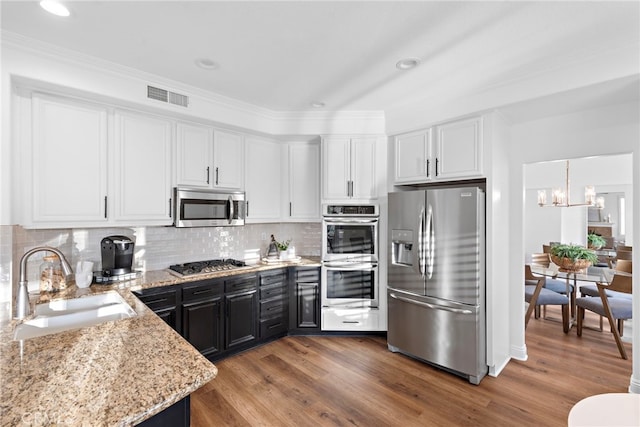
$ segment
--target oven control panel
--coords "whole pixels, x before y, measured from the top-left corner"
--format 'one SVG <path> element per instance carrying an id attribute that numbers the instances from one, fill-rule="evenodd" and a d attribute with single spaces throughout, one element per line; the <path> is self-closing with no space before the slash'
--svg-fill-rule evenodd
<path id="1" fill-rule="evenodd" d="M 378 205 L 328 205 L 323 205 L 323 212 L 324 216 L 379 216 Z"/>

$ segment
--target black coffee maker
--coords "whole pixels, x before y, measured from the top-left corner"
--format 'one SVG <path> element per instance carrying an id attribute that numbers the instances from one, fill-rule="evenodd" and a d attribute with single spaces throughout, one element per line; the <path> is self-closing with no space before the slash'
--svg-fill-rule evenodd
<path id="1" fill-rule="evenodd" d="M 132 272 L 132 267 L 134 251 L 134 241 L 128 237 L 119 235 L 104 237 L 101 242 L 102 268 L 102 276 L 119 276 L 128 274 Z"/>

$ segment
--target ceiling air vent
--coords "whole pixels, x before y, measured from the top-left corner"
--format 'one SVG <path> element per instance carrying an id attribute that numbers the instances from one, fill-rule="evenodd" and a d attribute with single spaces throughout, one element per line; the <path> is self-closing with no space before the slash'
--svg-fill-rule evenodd
<path id="1" fill-rule="evenodd" d="M 147 97 L 151 99 L 157 100 L 162 102 L 166 102 L 185 107 L 188 107 L 189 100 L 188 96 L 172 92 L 162 89 L 150 86 L 147 86 Z"/>

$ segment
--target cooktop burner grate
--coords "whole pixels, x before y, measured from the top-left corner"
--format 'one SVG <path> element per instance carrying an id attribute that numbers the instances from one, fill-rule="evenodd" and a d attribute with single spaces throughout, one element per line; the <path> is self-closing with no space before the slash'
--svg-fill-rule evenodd
<path id="1" fill-rule="evenodd" d="M 232 259 L 216 259 L 211 260 L 192 262 L 181 264 L 171 265 L 169 268 L 171 271 L 183 276 L 186 276 L 198 274 L 202 274 L 235 269 L 246 266 L 244 261 Z"/>

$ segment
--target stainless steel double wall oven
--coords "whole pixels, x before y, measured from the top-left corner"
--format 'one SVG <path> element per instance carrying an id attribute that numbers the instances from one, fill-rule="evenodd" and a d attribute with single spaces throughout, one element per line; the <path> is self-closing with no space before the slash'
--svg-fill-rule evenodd
<path id="1" fill-rule="evenodd" d="M 322 240 L 322 307 L 360 308 L 365 307 L 378 307 L 379 293 L 378 261 L 379 253 L 378 232 L 379 214 L 378 205 L 325 205 L 323 207 Z"/>

